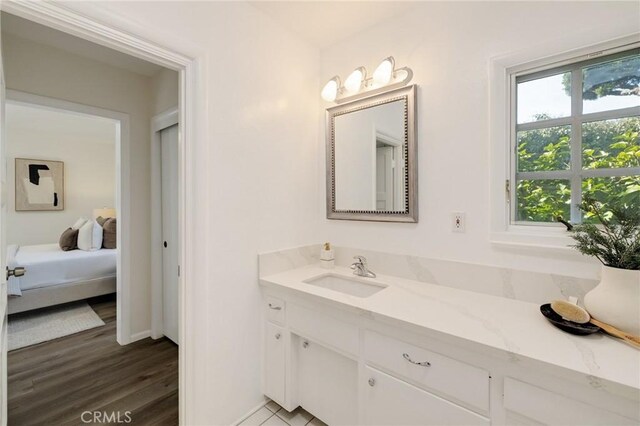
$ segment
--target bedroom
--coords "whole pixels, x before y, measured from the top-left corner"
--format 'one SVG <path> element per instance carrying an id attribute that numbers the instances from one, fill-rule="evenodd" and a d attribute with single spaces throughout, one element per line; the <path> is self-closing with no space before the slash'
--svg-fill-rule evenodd
<path id="1" fill-rule="evenodd" d="M 7 206 L 3 218 L 6 230 L 2 248 L 10 275 L 7 280 L 8 416 L 10 424 L 24 424 L 82 414 L 69 401 L 72 394 L 80 398 L 94 398 L 91 407 L 98 411 L 115 391 L 129 402 L 134 412 L 141 402 L 135 399 L 136 388 L 126 380 L 138 379 L 143 386 L 166 384 L 155 396 L 165 404 L 162 414 L 177 417 L 178 308 L 177 269 L 177 216 L 178 74 L 174 71 L 2 12 L 2 52 L 6 87 L 5 142 Z M 90 394 L 83 385 L 102 375 L 101 382 L 113 384 Z M 163 374 L 153 373 L 162 366 Z"/>

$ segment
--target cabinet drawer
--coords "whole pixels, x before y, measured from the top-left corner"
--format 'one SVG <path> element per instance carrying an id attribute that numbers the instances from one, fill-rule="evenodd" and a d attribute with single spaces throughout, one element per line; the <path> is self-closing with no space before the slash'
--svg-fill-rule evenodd
<path id="1" fill-rule="evenodd" d="M 367 362 L 380 367 L 420 385 L 452 398 L 464 404 L 488 413 L 489 407 L 489 391 L 490 381 L 488 372 L 484 370 L 396 339 L 368 330 L 365 335 L 365 357 Z"/>
<path id="2" fill-rule="evenodd" d="M 365 391 L 364 421 L 366 425 L 378 426 L 387 425 L 418 425 L 422 426 L 439 425 L 463 425 L 467 426 L 476 425 L 488 426 L 491 422 L 486 418 L 446 400 L 370 367 L 366 367 L 366 376 L 362 379 L 368 382 L 364 385 Z"/>
<path id="3" fill-rule="evenodd" d="M 288 323 L 292 332 L 335 348 L 357 357 L 359 345 L 359 333 L 356 325 L 340 320 L 326 314 L 304 308 L 294 304 L 289 304 L 288 309 Z"/>
<path id="4" fill-rule="evenodd" d="M 264 297 L 264 304 L 266 312 L 266 316 L 268 320 L 279 324 L 284 325 L 285 321 L 285 304 L 284 300 L 269 296 Z"/>
<path id="5" fill-rule="evenodd" d="M 526 418 L 531 419 L 538 423 L 552 425 L 558 424 L 567 425 L 637 425 L 639 419 L 631 419 L 610 411 L 603 410 L 594 406 L 536 386 L 507 377 L 504 382 L 504 406 L 507 411 Z"/>

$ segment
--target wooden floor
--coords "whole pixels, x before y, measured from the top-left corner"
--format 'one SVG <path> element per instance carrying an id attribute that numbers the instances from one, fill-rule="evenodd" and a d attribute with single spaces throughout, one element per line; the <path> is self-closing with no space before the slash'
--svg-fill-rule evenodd
<path id="1" fill-rule="evenodd" d="M 17 426 L 28 425 L 82 425 L 81 415 L 84 411 L 105 413 L 109 416 L 120 414 L 120 422 L 135 425 L 178 425 L 178 347 L 166 338 L 155 340 L 149 338 L 121 347 L 116 341 L 116 308 L 114 295 L 89 300 L 90 304 L 107 325 L 8 353 L 8 424 Z M 93 414 L 84 414 L 84 420 L 92 418 Z M 128 410 L 131 421 L 126 423 Z M 115 424 L 116 422 L 104 422 L 101 424 Z"/>

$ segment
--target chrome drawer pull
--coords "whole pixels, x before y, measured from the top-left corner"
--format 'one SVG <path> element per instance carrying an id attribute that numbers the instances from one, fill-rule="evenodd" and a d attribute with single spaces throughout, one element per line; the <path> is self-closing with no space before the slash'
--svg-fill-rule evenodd
<path id="1" fill-rule="evenodd" d="M 274 304 L 269 303 L 268 305 L 270 309 L 277 310 L 281 310 L 282 308 L 283 307 L 277 306 L 272 305 Z"/>
<path id="2" fill-rule="evenodd" d="M 429 361 L 419 362 L 413 361 L 407 353 L 403 353 L 403 358 L 413 364 L 426 367 L 430 367 L 431 365 Z"/>
<path id="3" fill-rule="evenodd" d="M 368 383 L 371 387 L 375 386 L 376 381 L 375 380 L 374 378 L 370 378 L 368 379 Z"/>
<path id="4" fill-rule="evenodd" d="M 275 336 L 276 339 L 280 339 L 281 335 L 280 333 L 277 333 Z"/>
<path id="5" fill-rule="evenodd" d="M 303 348 L 307 348 L 309 346 L 309 342 L 305 340 L 302 344 Z"/>

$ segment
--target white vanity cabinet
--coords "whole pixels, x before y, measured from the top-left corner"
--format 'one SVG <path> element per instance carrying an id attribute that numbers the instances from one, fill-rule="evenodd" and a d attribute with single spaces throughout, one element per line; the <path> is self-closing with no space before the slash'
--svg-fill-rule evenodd
<path id="1" fill-rule="evenodd" d="M 484 416 L 488 411 L 489 377 L 487 372 L 456 360 L 362 327 L 357 317 L 337 311 L 317 310 L 275 297 L 267 295 L 265 299 L 265 315 L 264 394 L 291 411 L 299 405 L 330 425 L 398 425 L 489 425 L 488 419 Z M 429 366 L 419 364 L 428 359 Z"/>
<path id="2" fill-rule="evenodd" d="M 594 377 L 576 374 L 570 370 L 526 359 L 504 351 L 490 351 L 471 341 L 443 336 L 424 326 L 417 327 L 364 309 L 328 303 L 319 297 L 308 298 L 298 293 L 265 288 L 264 385 L 264 394 L 291 411 L 300 406 L 330 425 L 470 425 L 474 426 L 531 425 L 630 425 L 640 423 L 638 392 L 632 388 L 615 386 Z"/>
<path id="3" fill-rule="evenodd" d="M 363 412 L 364 418 L 364 424 L 373 426 L 380 425 L 419 425 L 423 426 L 466 425 L 489 425 L 490 421 L 486 418 L 435 395 L 392 376 L 371 367 L 366 367 L 366 376 L 362 379 L 366 381 Z"/>

